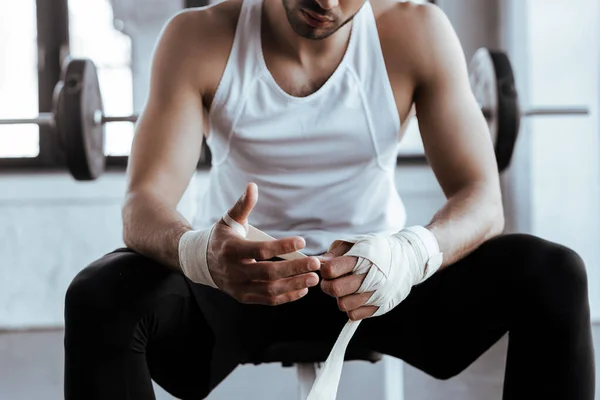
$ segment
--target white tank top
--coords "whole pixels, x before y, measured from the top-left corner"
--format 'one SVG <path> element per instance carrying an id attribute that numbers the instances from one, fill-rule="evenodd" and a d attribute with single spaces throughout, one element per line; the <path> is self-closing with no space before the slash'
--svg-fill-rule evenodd
<path id="1" fill-rule="evenodd" d="M 203 229 L 215 223 L 239 199 L 249 181 L 257 183 L 259 190 L 259 200 L 249 219 L 249 223 L 277 238 L 298 235 L 305 238 L 307 245 L 303 252 L 313 255 L 324 253 L 332 241 L 370 233 L 395 233 L 404 227 L 406 216 L 405 209 L 395 187 L 395 174 L 400 122 L 384 62 L 373 12 L 368 0 L 353 19 L 348 47 L 342 61 L 332 75 L 320 89 L 306 97 L 293 97 L 279 87 L 267 67 L 262 53 L 261 32 L 262 0 L 243 0 L 231 52 L 212 104 L 209 116 L 210 129 L 207 143 L 213 156 L 206 193 L 201 197 L 193 223 L 194 228 Z"/>

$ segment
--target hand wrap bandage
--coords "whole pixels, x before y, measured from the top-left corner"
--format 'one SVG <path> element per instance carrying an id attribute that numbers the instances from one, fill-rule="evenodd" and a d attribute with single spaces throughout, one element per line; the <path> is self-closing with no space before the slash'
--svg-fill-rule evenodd
<path id="1" fill-rule="evenodd" d="M 407 297 L 412 287 L 426 280 L 438 270 L 442 263 L 442 257 L 436 240 L 432 233 L 423 227 L 415 226 L 390 236 L 374 234 L 368 235 L 356 240 L 344 240 L 355 244 L 345 255 L 359 258 L 351 274 L 367 274 L 357 293 L 374 292 L 366 304 L 379 307 L 373 316 L 383 315 L 391 310 Z M 342 330 L 324 365 L 319 372 L 307 400 L 335 400 L 344 360 L 346 349 L 361 321 L 348 321 Z M 205 230 L 186 232 L 181 238 L 179 244 L 180 264 L 185 275 L 194 282 L 208 285 L 218 289 L 209 272 L 207 261 L 208 244 L 215 225 Z M 273 240 L 274 238 L 250 225 L 243 226 L 226 214 L 222 220 L 241 236 L 249 240 L 262 241 Z M 306 257 L 301 251 L 279 256 L 284 259 L 293 259 Z M 332 244 L 331 249 L 343 241 L 337 241 Z"/>
<path id="2" fill-rule="evenodd" d="M 372 316 L 380 316 L 390 311 L 407 297 L 412 287 L 426 280 L 438 270 L 442 263 L 442 257 L 435 236 L 424 227 L 416 226 L 404 230 L 391 236 L 372 234 L 350 242 L 355 244 L 345 255 L 359 258 L 351 274 L 367 274 L 357 293 L 374 292 L 365 305 L 371 305 L 380 307 Z M 348 321 L 342 330 L 332 350 L 322 368 L 320 369 L 307 400 L 334 400 L 336 397 L 346 349 L 361 321 Z M 336 240 L 330 249 L 340 242 Z"/>
<path id="3" fill-rule="evenodd" d="M 179 261 L 182 271 L 186 277 L 195 283 L 207 285 L 218 289 L 210 274 L 208 267 L 207 254 L 209 241 L 215 226 L 214 225 L 207 229 L 196 231 L 187 231 L 180 237 L 178 248 Z"/>
<path id="4" fill-rule="evenodd" d="M 180 239 L 178 247 L 178 251 L 181 269 L 186 277 L 195 283 L 202 284 L 219 289 L 212 278 L 209 271 L 207 256 L 209 241 L 216 224 L 207 229 L 185 232 Z M 244 226 L 236 221 L 227 214 L 224 214 L 223 221 L 238 234 L 247 240 L 258 241 L 264 241 L 275 240 L 274 238 L 250 225 Z M 288 260 L 307 257 L 300 252 L 296 252 L 278 256 L 281 258 Z"/>

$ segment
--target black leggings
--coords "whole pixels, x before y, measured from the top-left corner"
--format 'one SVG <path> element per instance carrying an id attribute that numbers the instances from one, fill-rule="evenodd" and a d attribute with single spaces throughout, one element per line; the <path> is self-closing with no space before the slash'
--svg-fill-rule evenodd
<path id="1" fill-rule="evenodd" d="M 314 288 L 300 301 L 275 307 L 240 304 L 223 293 L 208 287 L 191 283 L 180 275 L 128 249 L 120 249 L 103 257 L 80 272 L 70 286 L 66 295 L 65 372 L 66 400 L 119 399 L 154 399 L 151 378 L 173 395 L 182 399 L 202 399 L 240 363 L 274 341 L 312 340 L 333 343 L 347 318 L 337 309 L 336 301 Z M 447 379 L 461 372 L 508 332 L 509 340 L 503 399 L 545 399 L 592 400 L 594 396 L 594 366 L 585 265 L 576 253 L 562 246 L 528 235 L 507 235 L 490 240 L 463 260 L 444 269 L 422 284 L 414 287 L 407 299 L 389 313 L 363 321 L 351 343 L 399 358 L 438 379 Z"/>

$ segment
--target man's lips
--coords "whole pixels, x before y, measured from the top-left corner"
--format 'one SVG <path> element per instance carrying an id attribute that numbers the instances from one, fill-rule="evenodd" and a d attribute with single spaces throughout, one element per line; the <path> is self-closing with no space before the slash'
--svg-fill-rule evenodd
<path id="1" fill-rule="evenodd" d="M 323 16 L 304 9 L 301 11 L 305 17 L 305 18 L 309 24 L 315 27 L 319 27 L 324 26 L 332 22 L 333 22 L 333 20 L 329 18 Z"/>
<path id="2" fill-rule="evenodd" d="M 313 18 L 322 22 L 333 22 L 333 20 L 329 18 L 310 11 L 308 10 L 302 10 L 306 13 Z"/>

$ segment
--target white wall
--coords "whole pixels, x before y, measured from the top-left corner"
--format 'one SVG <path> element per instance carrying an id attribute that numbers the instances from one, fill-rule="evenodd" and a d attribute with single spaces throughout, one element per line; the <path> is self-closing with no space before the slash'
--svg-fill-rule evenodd
<path id="1" fill-rule="evenodd" d="M 532 205 L 531 214 L 532 232 L 540 236 L 566 245 L 579 252 L 587 264 L 590 289 L 590 297 L 593 319 L 600 321 L 600 164 L 598 136 L 600 132 L 598 108 L 600 93 L 600 3 L 596 0 L 528 0 L 527 4 L 529 47 L 529 59 L 527 75 L 529 79 L 529 100 L 531 105 L 589 104 L 592 114 L 588 117 L 549 117 L 532 119 L 525 127 L 525 133 L 531 136 L 531 163 Z"/>
<path id="2" fill-rule="evenodd" d="M 47 327 L 62 326 L 63 315 L 62 304 L 66 288 L 69 282 L 79 270 L 93 259 L 121 244 L 120 204 L 124 191 L 124 181 L 122 177 L 109 175 L 96 183 L 88 184 L 76 184 L 66 175 L 49 174 L 45 175 L 0 175 L 0 278 L 0 329 L 27 327 Z"/>

